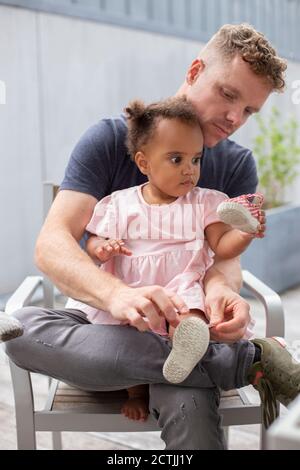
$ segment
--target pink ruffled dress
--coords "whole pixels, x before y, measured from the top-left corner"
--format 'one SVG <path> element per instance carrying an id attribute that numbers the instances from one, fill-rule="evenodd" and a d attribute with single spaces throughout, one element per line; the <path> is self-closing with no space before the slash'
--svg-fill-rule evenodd
<path id="1" fill-rule="evenodd" d="M 142 185 L 115 192 L 99 201 L 95 207 L 92 218 L 86 228 L 90 232 L 104 238 L 120 239 L 124 240 L 126 247 L 133 252 L 131 256 L 122 255 L 116 256 L 98 267 L 114 275 L 131 287 L 141 287 L 153 285 L 159 285 L 178 294 L 185 302 L 190 309 L 198 309 L 205 312 L 205 303 L 203 287 L 203 279 L 207 270 L 213 263 L 214 252 L 210 249 L 205 238 L 204 231 L 207 226 L 219 221 L 216 211 L 219 204 L 229 198 L 224 194 L 218 191 L 196 187 L 184 196 L 178 198 L 173 203 L 161 205 L 149 205 L 143 198 Z M 91 323 L 108 324 L 127 324 L 117 320 L 109 313 L 95 308 L 70 298 L 66 307 L 84 311 Z M 162 335 L 167 335 L 165 320 L 162 318 L 161 326 L 155 332 Z"/>

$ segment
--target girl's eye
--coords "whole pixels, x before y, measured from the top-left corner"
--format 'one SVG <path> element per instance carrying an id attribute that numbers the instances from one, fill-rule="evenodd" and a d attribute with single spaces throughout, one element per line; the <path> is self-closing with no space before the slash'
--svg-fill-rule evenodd
<path id="1" fill-rule="evenodd" d="M 192 159 L 192 162 L 194 165 L 198 165 L 200 163 L 201 159 L 201 157 L 196 157 Z"/>
<path id="2" fill-rule="evenodd" d="M 174 156 L 172 157 L 171 158 L 171 162 L 177 164 L 181 162 L 181 157 L 179 156 Z"/>

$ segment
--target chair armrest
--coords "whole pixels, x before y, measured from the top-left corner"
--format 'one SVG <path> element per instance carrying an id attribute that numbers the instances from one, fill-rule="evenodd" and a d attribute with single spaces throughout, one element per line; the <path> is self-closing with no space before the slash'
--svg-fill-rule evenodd
<path id="1" fill-rule="evenodd" d="M 243 286 L 251 292 L 257 299 L 261 301 L 264 306 L 266 318 L 266 337 L 279 336 L 284 338 L 284 312 L 281 300 L 278 294 L 261 281 L 248 271 L 244 270 L 242 271 L 243 277 Z"/>
<path id="2" fill-rule="evenodd" d="M 8 300 L 6 304 L 5 311 L 8 314 L 10 314 L 21 308 L 22 308 L 29 304 L 33 296 L 36 291 L 43 283 L 43 278 L 40 276 L 27 276 L 21 284 Z"/>

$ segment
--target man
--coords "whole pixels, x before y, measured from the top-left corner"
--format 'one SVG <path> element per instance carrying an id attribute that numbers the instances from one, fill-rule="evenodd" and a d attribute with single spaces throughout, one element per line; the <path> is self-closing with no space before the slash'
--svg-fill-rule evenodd
<path id="1" fill-rule="evenodd" d="M 150 383 L 150 410 L 157 417 L 167 449 L 221 449 L 225 446 L 218 413 L 219 394 L 214 377 L 222 375 L 225 389 L 246 385 L 245 372 L 253 362 L 255 351 L 253 343 L 241 341 L 250 319 L 248 305 L 238 294 L 241 283 L 241 273 L 238 259 L 215 263 L 205 278 L 207 314 L 215 325 L 211 330 L 211 336 L 216 342 L 201 363 L 181 386 L 168 385 L 162 375 L 162 366 L 169 352 L 169 347 L 165 339 L 148 331 L 144 317 L 164 315 L 171 325 L 176 326 L 178 322 L 178 312 L 183 306 L 182 299 L 157 286 L 132 289 L 115 277 L 98 269 L 78 244 L 83 235 L 98 200 L 114 191 L 143 183 L 145 178 L 130 159 L 126 147 L 126 122 L 122 116 L 117 119 L 105 119 L 88 130 L 74 149 L 63 182 L 38 239 L 36 249 L 36 263 L 65 294 L 100 309 L 108 311 L 119 320 L 127 320 L 132 327 L 91 325 L 79 311 L 69 309 L 60 311 L 32 308 L 27 308 L 15 313 L 25 326 L 25 334 L 16 341 L 10 341 L 6 349 L 12 360 L 22 367 L 58 378 L 83 388 L 108 390 L 128 387 L 142 383 Z M 245 193 L 254 193 L 257 183 L 255 164 L 251 152 L 226 138 L 246 122 L 250 115 L 259 111 L 272 91 L 281 91 L 284 86 L 283 74 L 286 66 L 263 36 L 248 25 L 227 25 L 220 29 L 189 68 L 184 82 L 177 95 L 186 95 L 196 108 L 203 131 L 206 149 L 203 156 L 199 186 L 220 190 L 232 197 Z M 216 359 L 223 361 L 221 368 L 216 366 Z M 229 347 L 226 343 L 236 342 Z"/>

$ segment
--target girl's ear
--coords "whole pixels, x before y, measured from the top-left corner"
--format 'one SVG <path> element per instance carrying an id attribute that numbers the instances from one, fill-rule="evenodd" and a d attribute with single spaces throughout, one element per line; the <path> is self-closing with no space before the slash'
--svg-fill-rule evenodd
<path id="1" fill-rule="evenodd" d="M 146 157 L 142 151 L 140 151 L 135 154 L 135 162 L 139 169 L 144 175 L 148 175 L 148 161 Z"/>

